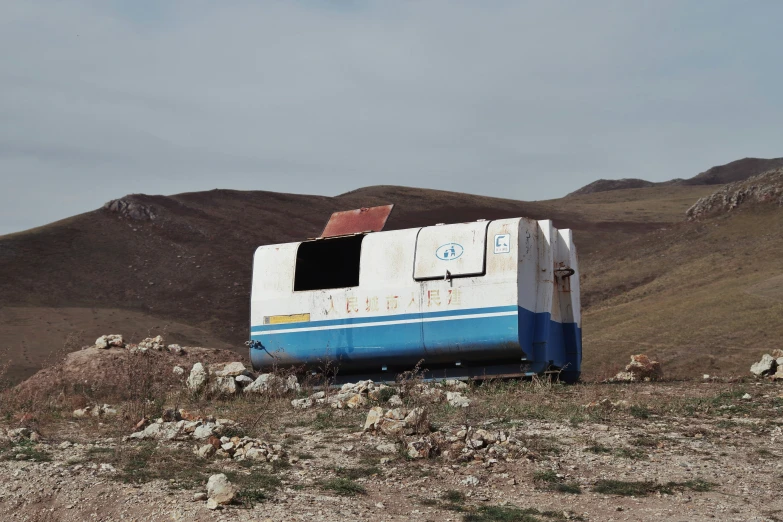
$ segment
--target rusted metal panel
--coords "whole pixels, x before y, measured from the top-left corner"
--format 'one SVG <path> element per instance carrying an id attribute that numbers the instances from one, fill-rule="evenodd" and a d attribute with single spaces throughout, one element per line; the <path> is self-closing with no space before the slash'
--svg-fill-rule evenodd
<path id="1" fill-rule="evenodd" d="M 394 204 L 374 207 L 362 208 L 354 210 L 337 212 L 333 213 L 323 232 L 320 237 L 325 238 L 367 232 L 377 232 L 382 230 L 394 206 Z"/>

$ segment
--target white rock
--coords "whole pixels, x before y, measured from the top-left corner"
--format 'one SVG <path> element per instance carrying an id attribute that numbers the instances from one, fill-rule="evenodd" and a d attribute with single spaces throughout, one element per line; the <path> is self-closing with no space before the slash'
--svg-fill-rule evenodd
<path id="1" fill-rule="evenodd" d="M 175 375 L 180 376 L 184 375 L 185 371 L 181 366 L 174 366 L 172 370 Z"/>
<path id="2" fill-rule="evenodd" d="M 207 484 L 207 495 L 210 500 L 214 500 L 217 504 L 224 505 L 230 503 L 235 498 L 237 491 L 235 487 L 228 479 L 225 474 L 215 474 L 210 477 Z"/>
<path id="3" fill-rule="evenodd" d="M 196 452 L 199 457 L 206 458 L 211 457 L 216 451 L 213 445 L 209 444 L 200 446 Z"/>
<path id="4" fill-rule="evenodd" d="M 211 510 L 217 510 L 220 506 L 216 500 L 215 499 L 209 498 L 207 501 L 207 508 Z"/>
<path id="5" fill-rule="evenodd" d="M 448 403 L 453 407 L 468 407 L 471 401 L 467 397 L 463 396 L 460 392 L 447 392 L 446 398 Z"/>
<path id="6" fill-rule="evenodd" d="M 283 393 L 287 391 L 294 391 L 299 389 L 299 385 L 295 376 L 290 376 L 284 379 L 274 374 L 269 373 L 260 375 L 252 383 L 245 387 L 244 392 L 251 393 L 264 393 L 268 391 L 273 391 L 279 393 Z"/>
<path id="7" fill-rule="evenodd" d="M 407 457 L 415 459 L 424 458 L 428 458 L 430 454 L 432 447 L 431 443 L 428 438 L 423 438 L 416 441 L 409 442 L 406 449 Z"/>
<path id="8" fill-rule="evenodd" d="M 313 403 L 312 399 L 306 398 L 302 398 L 304 399 L 295 399 L 291 401 L 292 406 L 296 408 L 305 409 L 311 407 Z"/>
<path id="9" fill-rule="evenodd" d="M 461 481 L 462 486 L 463 485 L 470 486 L 477 486 L 480 482 L 478 478 L 474 476 L 470 475 Z"/>
<path id="10" fill-rule="evenodd" d="M 193 365 L 187 381 L 187 386 L 190 391 L 194 393 L 200 393 L 204 388 L 208 379 L 208 374 L 202 363 L 198 362 Z"/>
<path id="11" fill-rule="evenodd" d="M 243 363 L 239 362 L 231 362 L 226 364 L 222 369 L 215 372 L 218 377 L 229 377 L 227 376 L 235 377 L 242 374 L 246 369 Z"/>
<path id="12" fill-rule="evenodd" d="M 377 406 L 370 409 L 366 418 L 364 426 L 364 431 L 372 430 L 376 429 L 383 418 L 384 414 L 383 408 Z"/>
<path id="13" fill-rule="evenodd" d="M 245 458 L 253 460 L 266 460 L 266 455 L 264 451 L 258 448 L 251 448 L 245 451 Z"/>
<path id="14" fill-rule="evenodd" d="M 765 374 L 771 373 L 776 367 L 776 360 L 772 356 L 768 354 L 764 354 L 759 362 L 753 364 L 750 369 L 750 372 L 757 376 L 761 376 Z"/>
<path id="15" fill-rule="evenodd" d="M 221 395 L 232 395 L 237 393 L 238 389 L 237 384 L 233 376 L 225 376 L 223 377 L 217 377 L 213 385 L 212 390 L 217 393 Z"/>
<path id="16" fill-rule="evenodd" d="M 426 410 L 420 406 L 412 409 L 404 419 L 406 434 L 421 433 L 428 433 L 430 425 L 429 424 Z"/>
<path id="17" fill-rule="evenodd" d="M 199 440 L 207 439 L 214 434 L 215 424 L 211 423 L 205 423 L 195 428 L 193 434 L 193 438 Z"/>
<path id="18" fill-rule="evenodd" d="M 393 407 L 399 407 L 403 406 L 403 402 L 400 396 L 400 395 L 395 394 L 388 399 L 388 404 Z"/>
<path id="19" fill-rule="evenodd" d="M 245 386 L 253 382 L 253 378 L 246 376 L 248 375 L 239 375 L 234 378 L 237 383 L 241 386 Z"/>
<path id="20" fill-rule="evenodd" d="M 397 453 L 398 449 L 397 445 L 393 443 L 386 443 L 378 445 L 375 449 L 379 452 L 386 454 L 393 454 Z"/>
<path id="21" fill-rule="evenodd" d="M 174 354 L 179 355 L 183 355 L 184 351 L 180 345 L 176 344 L 171 344 L 167 346 L 168 350 L 168 351 Z"/>
<path id="22" fill-rule="evenodd" d="M 196 501 L 202 501 L 207 500 L 208 496 L 205 492 L 198 492 L 194 494 L 193 500 Z"/>
<path id="23" fill-rule="evenodd" d="M 90 414 L 91 409 L 90 407 L 86 407 L 86 408 L 74 410 L 71 415 L 75 418 L 81 418 L 85 417 Z"/>
<path id="24" fill-rule="evenodd" d="M 742 397 L 743 400 L 751 400 L 752 398 L 751 394 L 745 393 Z"/>

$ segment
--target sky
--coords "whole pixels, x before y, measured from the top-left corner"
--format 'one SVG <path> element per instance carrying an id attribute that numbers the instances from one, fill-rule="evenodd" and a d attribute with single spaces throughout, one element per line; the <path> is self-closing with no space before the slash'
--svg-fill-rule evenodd
<path id="1" fill-rule="evenodd" d="M 745 157 L 783 157 L 783 39 L 780 32 L 783 1 L 664 0 L 570 1 L 387 1 L 0 0 L 0 235 L 23 230 L 93 209 L 129 193 L 168 194 L 221 188 L 335 195 L 367 185 L 398 184 L 528 200 L 557 198 L 599 178 L 637 177 L 655 181 L 694 176 L 710 167 Z"/>

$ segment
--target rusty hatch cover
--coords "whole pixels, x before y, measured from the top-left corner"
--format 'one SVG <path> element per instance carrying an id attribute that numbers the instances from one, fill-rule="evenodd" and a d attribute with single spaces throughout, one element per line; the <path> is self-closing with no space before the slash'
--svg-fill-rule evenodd
<path id="1" fill-rule="evenodd" d="M 324 230 L 320 237 L 325 238 L 367 232 L 377 232 L 382 230 L 394 206 L 393 205 L 380 206 L 333 213 Z"/>

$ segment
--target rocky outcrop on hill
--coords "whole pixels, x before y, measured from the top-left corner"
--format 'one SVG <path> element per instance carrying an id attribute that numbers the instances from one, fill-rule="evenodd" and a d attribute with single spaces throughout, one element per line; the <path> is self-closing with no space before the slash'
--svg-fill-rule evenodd
<path id="1" fill-rule="evenodd" d="M 128 198 L 122 198 L 108 201 L 103 208 L 111 212 L 117 213 L 124 217 L 135 220 L 144 221 L 154 220 L 157 216 L 156 210 L 152 207 Z"/>
<path id="2" fill-rule="evenodd" d="M 746 180 L 728 184 L 714 194 L 701 198 L 691 207 L 686 211 L 686 216 L 689 221 L 693 221 L 723 212 L 729 212 L 744 204 L 751 202 L 772 202 L 783 206 L 783 167 L 751 177 Z"/>

